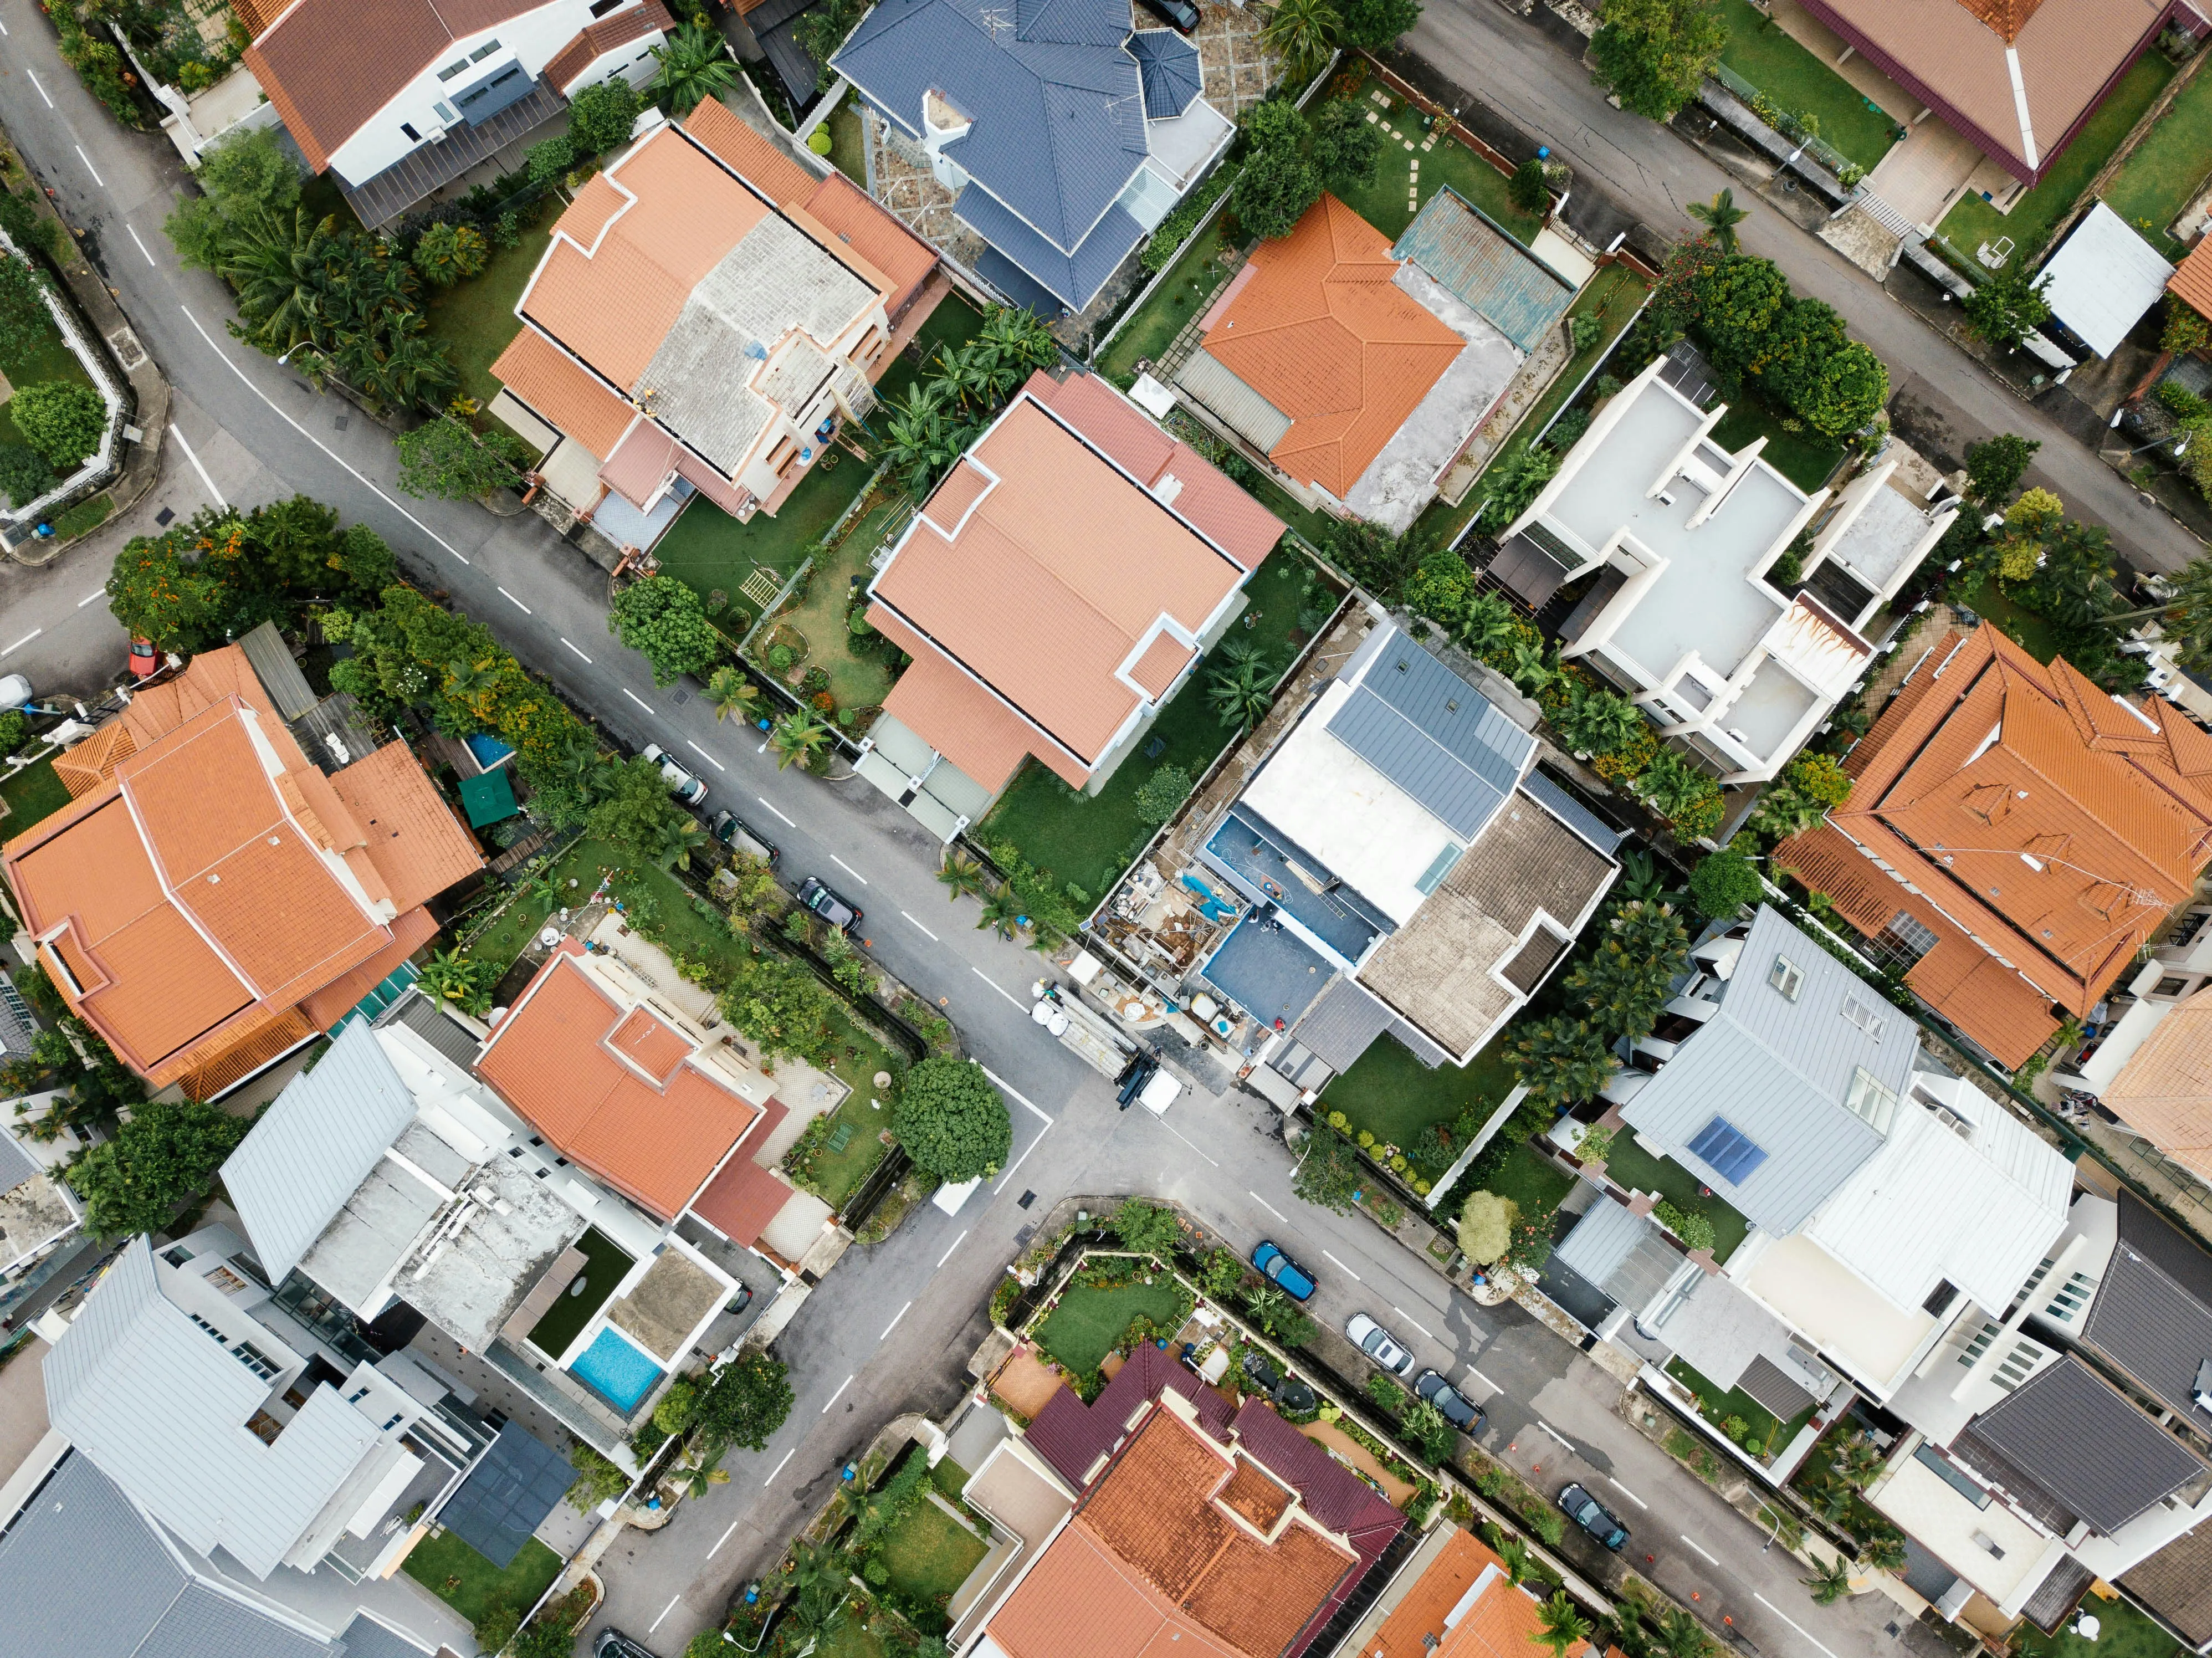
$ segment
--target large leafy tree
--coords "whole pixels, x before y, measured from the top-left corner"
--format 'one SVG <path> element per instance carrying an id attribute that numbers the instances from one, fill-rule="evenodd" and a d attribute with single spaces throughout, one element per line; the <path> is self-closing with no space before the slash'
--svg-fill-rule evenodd
<path id="1" fill-rule="evenodd" d="M 2007 433 L 1966 446 L 1967 498 L 1977 506 L 1990 510 L 2003 510 L 2042 443 Z"/>
<path id="2" fill-rule="evenodd" d="M 226 608 L 227 595 L 221 577 L 183 559 L 185 538 L 173 532 L 154 537 L 132 537 L 112 565 L 106 587 L 112 613 L 128 633 L 149 639 L 158 648 L 190 652 L 201 647 Z"/>
<path id="3" fill-rule="evenodd" d="M 2045 295 L 2051 277 L 2030 274 L 2023 262 L 2015 262 L 1979 282 L 1960 304 L 1969 328 L 1982 339 L 2001 347 L 2017 348 L 2048 319 L 2051 312 Z"/>
<path id="4" fill-rule="evenodd" d="M 1288 237 L 1322 193 L 1322 179 L 1316 165 L 1297 149 L 1285 144 L 1257 149 L 1245 161 L 1231 188 L 1232 206 L 1240 223 L 1249 233 L 1269 240 Z"/>
<path id="5" fill-rule="evenodd" d="M 67 1181 L 86 1205 L 88 1226 L 100 1236 L 111 1238 L 162 1230 L 182 1206 L 204 1193 L 220 1166 L 251 1128 L 251 1121 L 198 1101 L 141 1104 L 110 1140 L 90 1147 L 68 1170 Z"/>
<path id="6" fill-rule="evenodd" d="M 106 427 L 106 410 L 99 395 L 89 386 L 70 381 L 40 381 L 21 386 L 7 406 L 7 411 L 27 443 L 59 471 L 71 471 L 97 450 Z"/>
<path id="7" fill-rule="evenodd" d="M 1717 63 L 1728 39 L 1728 26 L 1712 0 L 1607 0 L 1604 24 L 1591 41 L 1590 54 L 1599 83 L 1607 85 L 1624 106 L 1655 120 L 1668 120 L 1696 97 L 1703 80 Z"/>
<path id="8" fill-rule="evenodd" d="M 586 827 L 587 834 L 651 856 L 666 844 L 675 821 L 690 817 L 669 795 L 666 782 L 656 763 L 639 755 L 618 768 L 610 767 L 604 775 L 604 793 L 587 815 Z"/>
<path id="9" fill-rule="evenodd" d="M 480 498 L 498 489 L 520 487 L 529 452 L 519 438 L 495 426 L 480 434 L 451 415 L 444 415 L 396 438 L 395 444 L 401 462 L 400 487 L 412 496 L 462 501 Z"/>
<path id="10" fill-rule="evenodd" d="M 1336 0 L 1341 18 L 1344 44 L 1377 52 L 1388 49 L 1414 26 L 1423 10 L 1419 0 Z"/>
<path id="11" fill-rule="evenodd" d="M 52 325 L 44 302 L 42 281 L 26 261 L 0 252 L 0 355 L 17 361 L 27 356 L 44 337 Z"/>
<path id="12" fill-rule="evenodd" d="M 1350 1140 L 1326 1121 L 1317 1121 L 1310 1132 L 1292 1176 L 1292 1191 L 1302 1199 L 1341 1213 L 1350 1213 L 1362 1184 L 1363 1172 Z"/>
<path id="13" fill-rule="evenodd" d="M 976 1063 L 945 1057 L 922 1060 L 906 1074 L 894 1117 L 893 1130 L 915 1165 L 948 1182 L 963 1181 L 995 1173 L 1002 1166 L 1011 1145 L 1011 1120 L 1005 1102 Z"/>
<path id="14" fill-rule="evenodd" d="M 734 1446 L 759 1452 L 787 1418 L 795 1396 L 788 1382 L 786 1365 L 763 1351 L 744 1354 L 720 1370 L 697 1404 L 692 1425 L 714 1447 Z"/>
<path id="15" fill-rule="evenodd" d="M 669 685 L 684 673 L 703 674 L 726 654 L 723 641 L 695 590 L 671 575 L 650 575 L 628 584 L 615 597 L 609 620 L 609 630 L 617 634 L 624 645 L 642 653 L 650 664 L 656 685 Z"/>
<path id="16" fill-rule="evenodd" d="M 1381 155 L 1381 138 L 1375 125 L 1367 121 L 1358 106 L 1338 98 L 1323 104 L 1311 117 L 1311 158 L 1328 189 L 1340 193 L 1369 183 L 1374 177 Z"/>
<path id="17" fill-rule="evenodd" d="M 1755 865 L 1747 853 L 1730 847 L 1707 855 L 1691 871 L 1688 895 L 1699 914 L 1712 920 L 1734 920 L 1746 907 L 1759 902 L 1765 890 Z"/>
<path id="18" fill-rule="evenodd" d="M 1528 1023 L 1515 1040 L 1512 1063 L 1530 1098 L 1556 1110 L 1593 1097 L 1615 1068 L 1604 1034 L 1589 1023 L 1560 1014 Z"/>
<path id="19" fill-rule="evenodd" d="M 643 100 L 635 88 L 618 75 L 576 92 L 570 102 L 570 123 L 568 134 L 578 155 L 590 155 L 611 149 L 628 140 Z"/>

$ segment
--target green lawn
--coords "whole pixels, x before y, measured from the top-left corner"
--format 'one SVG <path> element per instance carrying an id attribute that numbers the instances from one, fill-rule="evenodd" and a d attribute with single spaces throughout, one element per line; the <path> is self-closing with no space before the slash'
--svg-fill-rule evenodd
<path id="1" fill-rule="evenodd" d="M 1553 1212 L 1574 1188 L 1576 1179 L 1525 1143 L 1515 1146 L 1498 1172 L 1488 1181 L 1486 1188 L 1515 1202 L 1523 1216 Z"/>
<path id="2" fill-rule="evenodd" d="M 1743 0 L 1721 0 L 1720 9 L 1730 33 L 1721 59 L 1727 67 L 1759 88 L 1773 103 L 1815 119 L 1818 137 L 1870 171 L 1893 144 L 1897 125 L 1915 112 L 1908 109 L 1899 115 L 1879 109 L 1820 59 Z"/>
<path id="3" fill-rule="evenodd" d="M 1717 1194 L 1700 1195 L 1700 1179 L 1688 1169 L 1669 1158 L 1655 1158 L 1636 1144 L 1632 1134 L 1626 1128 L 1617 1134 L 1606 1160 L 1605 1173 L 1621 1186 L 1644 1192 L 1656 1192 L 1680 1209 L 1700 1211 L 1711 1221 L 1715 1236 L 1712 1252 L 1716 1263 L 1724 1263 L 1741 1242 L 1749 1225 L 1744 1218 Z"/>
<path id="4" fill-rule="evenodd" d="M 831 112 L 825 122 L 833 143 L 829 159 L 854 182 L 866 189 L 865 141 L 861 118 L 853 100 L 848 100 Z"/>
<path id="5" fill-rule="evenodd" d="M 1373 1042 L 1352 1068 L 1328 1084 L 1318 1104 L 1322 1111 L 1343 1110 L 1353 1133 L 1365 1128 L 1380 1141 L 1404 1146 L 1412 1144 L 1422 1129 L 1455 1119 L 1463 1110 L 1476 1109 L 1486 1118 L 1514 1087 L 1516 1077 L 1504 1056 L 1504 1044 L 1493 1041 L 1464 1068 L 1446 1065 L 1430 1070 L 1395 1039 Z"/>
<path id="6" fill-rule="evenodd" d="M 441 292 L 434 290 L 427 308 L 428 334 L 445 344 L 459 374 L 461 393 L 487 406 L 498 393 L 501 385 L 490 373 L 492 364 L 521 327 L 514 310 L 550 240 L 550 208 L 559 205 L 556 197 L 548 196 L 532 210 L 544 224 L 526 226 L 516 247 L 495 250 L 483 272 Z"/>
<path id="7" fill-rule="evenodd" d="M 44 317 L 44 324 L 22 349 L 0 350 L 0 374 L 16 392 L 33 384 L 55 381 L 88 386 L 93 383 L 78 360 L 70 353 L 50 317 Z M 20 443 L 24 441 L 4 404 L 0 404 L 0 442 Z"/>
<path id="8" fill-rule="evenodd" d="M 1153 830 L 1138 817 L 1135 793 L 1158 768 L 1180 765 L 1195 781 L 1231 738 L 1205 697 L 1206 667 L 1201 665 L 1094 798 L 1077 793 L 1033 759 L 1027 762 L 975 833 L 984 846 L 1011 841 L 1029 861 L 1096 897 L 1103 893 Z M 1249 608 L 1231 631 L 1261 647 L 1277 672 L 1288 666 L 1299 646 L 1292 644 L 1302 574 L 1312 566 L 1295 551 L 1279 549 L 1267 558 L 1248 583 Z M 1156 740 L 1166 745 L 1158 757 L 1148 757 L 1146 751 Z"/>
<path id="9" fill-rule="evenodd" d="M 928 1605 L 954 1592 L 989 1552 L 988 1544 L 933 1503 L 925 1499 L 914 1504 L 903 1519 L 884 1539 L 878 1555 L 889 1574 L 889 1588 Z"/>
<path id="10" fill-rule="evenodd" d="M 892 1099 L 869 1088 L 855 1089 L 826 1120 L 825 1141 L 807 1156 L 805 1182 L 836 1210 L 842 1212 L 847 1200 L 887 1155 L 888 1148 L 878 1136 L 890 1122 Z M 849 1130 L 843 1151 L 832 1152 L 826 1145 L 841 1130 Z M 875 1108 L 871 1099 L 882 1099 L 883 1109 Z"/>
<path id="11" fill-rule="evenodd" d="M 529 1340 L 557 1360 L 635 1263 L 630 1256 L 598 1230 L 586 1228 L 576 1245 L 589 1259 L 583 1274 L 586 1287 L 581 1294 L 564 1293 L 530 1330 Z"/>
<path id="12" fill-rule="evenodd" d="M 2180 93 L 2110 183 L 2102 197 L 2112 210 L 2143 234 L 2168 258 L 2179 263 L 2187 250 L 2168 233 L 2170 224 L 2201 188 L 2212 167 L 2212 83 L 2201 70 Z"/>
<path id="13" fill-rule="evenodd" d="M 84 534 L 103 524 L 113 511 L 114 501 L 111 495 L 100 494 L 91 497 L 67 509 L 53 520 L 53 525 L 58 539 L 65 540 Z"/>
<path id="14" fill-rule="evenodd" d="M 2082 1604 L 2100 1620 L 2098 1637 L 2094 1643 L 2064 1630 L 2055 1637 L 2046 1636 L 2025 1621 L 2017 1625 L 2012 1637 L 2016 1650 L 2026 1658 L 2174 1658 L 2182 1651 L 2175 1639 L 2147 1614 L 2123 1599 L 2106 1600 L 2093 1594 Z"/>
<path id="15" fill-rule="evenodd" d="M 1449 185 L 1526 245 L 1543 223 L 1541 217 L 1515 207 L 1508 193 L 1506 176 L 1484 157 L 1453 139 L 1440 139 L 1431 150 L 1419 148 L 1426 137 L 1409 106 L 1394 94 L 1387 112 L 1371 100 L 1370 86 L 1363 81 L 1351 100 L 1364 112 L 1373 111 L 1379 118 L 1374 125 L 1385 146 L 1374 178 L 1366 185 L 1340 192 L 1340 198 L 1394 241 L 1411 222 L 1417 209 L 1410 205 L 1409 187 L 1417 184 L 1419 202 L 1425 204 L 1439 185 Z M 1387 123 L 1396 133 L 1380 131 Z M 1418 175 L 1409 164 L 1419 161 Z"/>
<path id="16" fill-rule="evenodd" d="M 1150 1318 L 1167 1333 L 1170 1322 L 1177 1320 L 1184 1304 L 1181 1291 L 1172 1281 L 1163 1278 L 1148 1284 L 1133 1282 L 1111 1290 L 1071 1286 L 1036 1331 L 1036 1340 L 1047 1355 L 1071 1371 L 1083 1375 L 1097 1370 L 1138 1315 Z"/>
<path id="17" fill-rule="evenodd" d="M 406 1556 L 405 1572 L 449 1605 L 471 1625 L 495 1605 L 504 1603 L 520 1614 L 532 1607 L 558 1576 L 563 1564 L 560 1556 L 541 1541 L 531 1538 L 503 1573 L 477 1551 L 449 1532 L 425 1538 Z"/>
<path id="18" fill-rule="evenodd" d="M 1218 260 L 1226 246 L 1221 230 L 1222 219 L 1218 216 L 1200 234 L 1194 237 L 1178 255 L 1168 275 L 1140 311 L 1131 316 L 1097 360 L 1098 372 L 1119 380 L 1133 374 L 1139 361 L 1158 361 L 1185 324 L 1204 309 L 1229 273 Z"/>
<path id="19" fill-rule="evenodd" d="M 1809 428 L 1792 433 L 1747 389 L 1729 404 L 1728 412 L 1713 430 L 1713 439 L 1732 452 L 1737 452 L 1761 436 L 1768 440 L 1760 457 L 1808 494 L 1822 487 L 1844 454 L 1844 446 L 1824 437 Z"/>
<path id="20" fill-rule="evenodd" d="M 1995 579 L 1985 580 L 1972 599 L 1964 602 L 1985 621 L 1992 623 L 2040 662 L 2049 663 L 2059 652 L 2053 628 L 2045 618 L 2025 609 L 2002 593 Z"/>
<path id="21" fill-rule="evenodd" d="M 1769 1450 L 1777 1448 L 1777 1436 L 1781 1425 L 1767 1409 L 1739 1388 L 1723 1389 L 1678 1357 L 1667 1363 L 1667 1373 L 1692 1390 L 1705 1407 L 1702 1414 L 1716 1429 L 1731 1418 L 1743 1420 L 1746 1440 L 1755 1440 Z"/>
<path id="22" fill-rule="evenodd" d="M 1937 228 L 1971 270 L 1981 269 L 1973 262 L 1978 246 L 2007 236 L 2014 241 L 2014 259 L 2033 255 L 2058 219 L 2069 209 L 2172 75 L 2173 68 L 2159 52 L 2145 52 L 2124 75 L 2038 185 L 2022 197 L 2009 214 L 2000 214 L 1990 202 L 1972 194 L 1958 202 Z"/>
<path id="23" fill-rule="evenodd" d="M 51 756 L 0 781 L 0 800 L 4 800 L 9 810 L 0 819 L 0 840 L 5 840 L 29 828 L 70 803 L 71 796 L 55 774 Z"/>
<path id="24" fill-rule="evenodd" d="M 939 1492 L 956 1505 L 963 1500 L 963 1491 L 972 1473 L 945 1457 L 941 1459 L 931 1470 L 932 1481 Z"/>
<path id="25" fill-rule="evenodd" d="M 878 504 L 865 510 L 833 550 L 817 557 L 803 595 L 778 616 L 802 634 L 811 647 L 807 665 L 822 667 L 830 675 L 830 690 L 841 714 L 880 706 L 895 682 L 888 650 L 854 651 L 847 615 L 854 594 L 872 572 L 870 559 L 907 499 L 894 485 Z M 861 465 L 847 456 L 846 465 Z"/>

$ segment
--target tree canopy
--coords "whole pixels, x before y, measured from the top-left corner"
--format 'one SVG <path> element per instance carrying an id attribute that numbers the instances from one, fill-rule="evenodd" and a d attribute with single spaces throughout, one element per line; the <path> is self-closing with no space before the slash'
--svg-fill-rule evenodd
<path id="1" fill-rule="evenodd" d="M 138 1105 L 110 1140 L 89 1147 L 68 1170 L 67 1181 L 86 1205 L 88 1227 L 100 1236 L 111 1238 L 164 1229 L 181 1206 L 204 1193 L 220 1167 L 252 1126 L 250 1119 L 233 1115 L 213 1104 L 185 1101 Z"/>
<path id="2" fill-rule="evenodd" d="M 106 410 L 99 394 L 88 386 L 71 381 L 38 381 L 20 387 L 7 405 L 7 412 L 27 443 L 58 471 L 69 472 L 97 451 L 107 423 Z"/>
<path id="3" fill-rule="evenodd" d="M 977 1064 L 939 1055 L 921 1060 L 906 1074 L 894 1116 L 893 1133 L 917 1166 L 946 1181 L 959 1181 L 994 1174 L 1002 1165 L 1011 1146 L 1011 1118 L 1003 1099 Z"/>
<path id="4" fill-rule="evenodd" d="M 696 591 L 674 577 L 655 574 L 629 583 L 616 595 L 610 615 L 609 630 L 618 635 L 623 644 L 646 656 L 657 685 L 671 685 L 684 673 L 703 674 L 726 654 L 725 646 Z"/>
<path id="5" fill-rule="evenodd" d="M 693 1424 L 711 1446 L 732 1446 L 759 1452 L 787 1418 L 795 1398 L 784 1363 L 762 1351 L 742 1354 L 720 1370 L 699 1401 L 693 1417 Z"/>
<path id="6" fill-rule="evenodd" d="M 448 413 L 398 436 L 394 442 L 401 462 L 400 487 L 412 496 L 462 501 L 477 499 L 501 488 L 519 488 L 530 452 L 514 434 L 495 424 L 480 434 Z"/>
<path id="7" fill-rule="evenodd" d="M 1655 120 L 1667 121 L 1697 96 L 1701 82 L 1717 61 L 1728 39 L 1728 26 L 1712 0 L 1609 0 L 1604 9 L 1605 22 L 1590 42 L 1590 57 L 1596 68 L 1595 80 L 1607 86 L 1626 107 Z"/>

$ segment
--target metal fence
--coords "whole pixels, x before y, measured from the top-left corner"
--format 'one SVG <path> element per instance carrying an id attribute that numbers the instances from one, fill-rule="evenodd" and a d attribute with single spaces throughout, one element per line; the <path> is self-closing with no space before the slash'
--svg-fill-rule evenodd
<path id="1" fill-rule="evenodd" d="M 1724 64 L 1716 63 L 1711 71 L 1712 76 L 1745 102 L 1759 118 L 1821 164 L 1848 185 L 1863 177 L 1865 169 L 1806 127 L 1804 115 L 1780 104 Z"/>

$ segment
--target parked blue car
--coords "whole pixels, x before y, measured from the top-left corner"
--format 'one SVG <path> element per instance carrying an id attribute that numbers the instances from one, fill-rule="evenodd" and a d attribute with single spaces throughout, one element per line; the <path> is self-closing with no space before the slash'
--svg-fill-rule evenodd
<path id="1" fill-rule="evenodd" d="M 1271 1242 L 1262 1240 L 1251 1256 L 1251 1264 L 1297 1301 L 1303 1303 L 1314 1295 L 1316 1285 L 1310 1274 Z"/>

